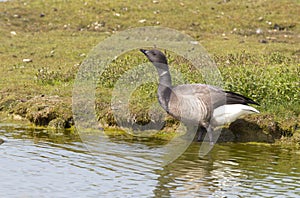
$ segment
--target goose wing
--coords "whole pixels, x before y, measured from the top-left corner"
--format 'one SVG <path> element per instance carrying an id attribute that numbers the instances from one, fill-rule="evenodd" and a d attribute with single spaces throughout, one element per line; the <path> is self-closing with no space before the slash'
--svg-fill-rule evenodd
<path id="1" fill-rule="evenodd" d="M 189 95 L 194 96 L 191 98 L 195 98 L 202 101 L 205 105 L 213 107 L 214 109 L 220 106 L 230 104 L 241 104 L 246 105 L 251 104 L 260 105 L 257 103 L 249 98 L 237 93 L 229 91 L 225 91 L 217 87 L 211 86 L 212 85 L 198 84 L 183 84 L 185 85 L 180 85 L 176 86 L 173 88 L 173 92 L 179 95 Z"/>

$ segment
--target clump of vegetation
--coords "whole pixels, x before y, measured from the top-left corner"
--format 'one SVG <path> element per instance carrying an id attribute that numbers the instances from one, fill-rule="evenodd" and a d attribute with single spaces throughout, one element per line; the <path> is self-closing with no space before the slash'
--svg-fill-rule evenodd
<path id="1" fill-rule="evenodd" d="M 65 128 L 69 128 L 73 125 L 73 121 L 71 109 L 69 105 L 69 101 L 66 101 L 58 96 L 48 96 L 40 95 L 42 96 L 37 96 L 25 101 L 21 101 L 14 106 L 9 112 L 27 119 L 33 123 L 38 126 L 47 126 L 49 123 L 53 128 L 56 124 L 57 128 L 61 127 Z"/>
<path id="2" fill-rule="evenodd" d="M 223 56 L 222 58 L 224 63 L 220 68 L 224 81 L 224 87 L 226 89 L 241 93 L 253 98 L 261 104 L 266 111 L 271 111 L 280 106 L 288 107 L 295 112 L 298 116 L 300 112 L 300 108 L 297 104 L 300 99 L 299 80 L 300 69 L 296 59 L 282 55 L 276 52 L 270 54 L 257 56 L 256 55 L 242 54 L 228 55 L 225 62 Z M 231 65 L 226 65 L 226 63 Z M 220 61 L 220 59 L 216 61 Z"/>
<path id="3" fill-rule="evenodd" d="M 66 82 L 73 81 L 74 77 L 75 79 L 75 74 L 76 68 L 71 68 L 75 70 L 71 71 L 69 69 L 66 73 L 62 73 L 61 69 L 57 71 L 53 71 L 48 67 L 41 67 L 43 68 L 39 68 L 35 75 L 35 80 L 43 85 L 47 84 L 52 85 L 58 84 L 62 82 Z"/>

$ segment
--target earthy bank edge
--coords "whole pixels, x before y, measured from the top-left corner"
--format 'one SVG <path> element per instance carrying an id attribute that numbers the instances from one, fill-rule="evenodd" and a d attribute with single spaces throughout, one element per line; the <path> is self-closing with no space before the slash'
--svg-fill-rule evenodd
<path id="1" fill-rule="evenodd" d="M 5 102 L 1 101 L 1 109 L 5 108 L 7 111 L 1 111 L 0 117 L 0 121 L 5 123 L 15 123 L 34 129 L 45 129 L 46 133 L 65 133 L 67 128 L 67 133 L 76 133 L 74 126 L 74 122 L 72 114 L 70 100 L 66 100 L 57 96 L 46 96 L 42 95 L 26 100 L 21 100 L 14 98 L 7 99 Z M 217 142 L 250 142 L 283 143 L 300 144 L 300 132 L 298 124 L 300 120 L 283 120 L 282 122 L 276 121 L 275 117 L 269 114 L 255 114 L 236 121 L 224 128 Z M 178 126 L 179 123 L 170 117 L 167 117 L 165 127 L 160 131 L 145 138 L 161 141 L 168 141 L 176 135 L 174 132 Z M 120 137 L 133 140 L 140 140 L 144 137 L 135 137 L 118 128 L 115 122 L 112 120 L 103 127 L 106 134 L 112 137 Z M 108 117 L 113 117 L 113 115 L 109 115 Z"/>

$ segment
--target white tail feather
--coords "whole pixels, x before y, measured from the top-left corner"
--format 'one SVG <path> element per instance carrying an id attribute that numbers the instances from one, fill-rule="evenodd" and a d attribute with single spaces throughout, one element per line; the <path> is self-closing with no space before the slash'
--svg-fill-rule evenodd
<path id="1" fill-rule="evenodd" d="M 249 114 L 255 113 L 259 113 L 259 111 L 253 107 L 241 104 L 231 104 L 229 105 L 224 105 L 219 107 L 214 110 L 212 118 L 213 124 L 219 126 L 224 125 L 228 123 L 230 123 L 243 116 Z"/>

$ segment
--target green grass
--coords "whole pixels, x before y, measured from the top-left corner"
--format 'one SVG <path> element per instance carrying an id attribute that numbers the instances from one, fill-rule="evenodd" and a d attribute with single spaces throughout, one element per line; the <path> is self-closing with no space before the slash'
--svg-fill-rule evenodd
<path id="1" fill-rule="evenodd" d="M 149 1 L 88 1 L 16 1 L 0 2 L 0 62 L 1 66 L 0 75 L 0 110 L 15 113 L 14 109 L 20 100 L 32 98 L 41 95 L 57 95 L 64 101 L 70 104 L 69 108 L 71 112 L 71 102 L 73 83 L 80 64 L 87 56 L 90 50 L 104 39 L 115 33 L 129 28 L 158 25 L 175 29 L 193 37 L 203 45 L 219 67 L 222 75 L 225 89 L 238 92 L 254 99 L 262 105 L 258 109 L 263 113 L 274 115 L 277 120 L 292 120 L 295 125 L 299 124 L 299 108 L 300 95 L 299 86 L 300 66 L 299 62 L 300 48 L 300 18 L 299 14 L 300 4 L 299 0 L 270 1 L 261 0 L 251 1 L 217 1 L 206 0 L 197 2 L 193 1 L 160 1 L 156 3 Z M 98 97 L 96 103 L 99 119 L 104 119 L 113 126 L 114 121 L 110 108 L 110 94 L 119 77 L 135 65 L 147 62 L 144 56 L 136 50 L 117 58 L 103 74 L 100 78 L 97 91 Z M 151 83 L 140 87 L 134 93 L 131 101 L 132 115 L 143 123 L 149 121 L 147 110 L 156 100 L 155 91 L 157 84 Z M 200 71 L 193 69 L 190 64 L 180 57 L 168 52 L 171 67 L 180 70 L 188 82 L 203 82 Z M 279 31 L 273 30 L 276 23 L 285 30 Z M 30 58 L 33 62 L 23 63 L 24 58 Z M 255 33 L 258 28 L 263 31 L 259 34 Z M 268 43 L 260 43 L 261 39 Z M 142 18 L 147 21 L 141 23 Z"/>

